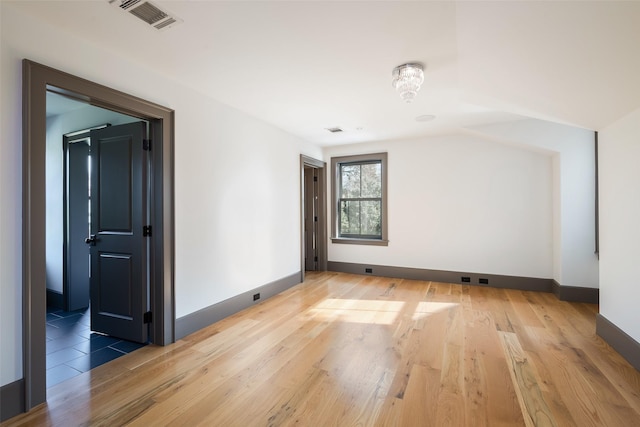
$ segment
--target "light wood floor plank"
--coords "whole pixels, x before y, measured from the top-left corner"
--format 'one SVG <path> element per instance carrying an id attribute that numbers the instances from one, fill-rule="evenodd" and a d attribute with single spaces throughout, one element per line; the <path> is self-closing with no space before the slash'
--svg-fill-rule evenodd
<path id="1" fill-rule="evenodd" d="M 554 417 L 543 395 L 542 390 L 539 384 L 538 376 L 534 365 L 528 360 L 527 356 L 521 347 L 516 335 L 512 333 L 499 332 L 505 353 L 512 380 L 515 385 L 516 394 L 522 410 L 525 423 L 528 427 L 558 427 Z"/>
<path id="2" fill-rule="evenodd" d="M 410 374 L 408 383 L 405 392 L 402 397 L 403 403 L 402 411 L 399 418 L 400 425 L 405 426 L 416 425 L 431 426 L 435 426 L 438 407 L 437 406 L 437 400 L 440 384 L 441 371 L 429 367 L 418 365 L 413 365 Z"/>
<path id="3" fill-rule="evenodd" d="M 378 426 L 382 427 L 447 426 L 561 426 L 640 426 L 640 373 L 595 334 L 596 305 L 561 302 L 551 294 L 453 284 L 327 272 L 307 274 L 305 282 L 165 347 L 149 346 L 48 389 L 48 403 L 3 423 L 2 426 L 290 426 Z"/>

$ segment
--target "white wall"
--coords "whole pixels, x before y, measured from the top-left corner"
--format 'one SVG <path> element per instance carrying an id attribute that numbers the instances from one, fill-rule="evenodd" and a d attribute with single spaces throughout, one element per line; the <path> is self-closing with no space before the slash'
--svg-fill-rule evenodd
<path id="1" fill-rule="evenodd" d="M 448 270 L 542 278 L 550 278 L 553 273 L 552 246 L 552 156 L 548 154 L 481 139 L 473 136 L 459 135 L 404 141 L 397 141 L 326 148 L 324 152 L 326 161 L 333 156 L 369 153 L 386 151 L 388 155 L 388 212 L 389 246 L 366 246 L 329 243 L 329 261 L 335 261 L 442 270 Z"/>
<path id="2" fill-rule="evenodd" d="M 300 218 L 299 157 L 300 153 L 321 158 L 321 150 L 260 121 L 203 96 L 137 63 L 118 56 L 13 10 L 10 5 L 0 1 L 1 31 L 0 103 L 2 110 L 0 137 L 0 184 L 2 205 L 0 255 L 0 341 L 0 386 L 22 378 L 21 273 L 21 59 L 27 58 L 172 108 L 176 111 L 175 146 L 176 312 L 179 317 L 243 292 L 300 271 Z"/>
<path id="3" fill-rule="evenodd" d="M 555 153 L 554 168 L 554 279 L 563 286 L 570 286 L 598 288 L 598 258 L 595 252 L 595 161 L 594 132 L 570 126 L 534 119 L 527 119 L 514 122 L 474 127 L 475 134 L 520 146 L 533 147 Z"/>
<path id="4" fill-rule="evenodd" d="M 299 140 L 260 121 L 252 120 L 243 114 L 210 100 L 194 111 L 186 105 L 177 106 L 177 127 L 182 126 L 182 136 L 176 139 L 176 188 L 176 286 L 178 290 L 176 316 L 180 317 L 212 304 L 300 270 L 300 152 L 320 159 L 321 151 L 317 148 L 303 146 Z"/>
<path id="5" fill-rule="evenodd" d="M 20 99 L 21 88 L 20 65 L 9 58 L 12 53 L 9 45 L 10 35 L 8 22 L 14 16 L 6 11 L 2 2 L 0 3 L 0 151 L 0 330 L 0 385 L 4 385 L 22 377 L 22 329 L 21 318 L 22 314 L 21 257 L 21 198 L 21 127 L 22 115 Z"/>
<path id="6" fill-rule="evenodd" d="M 47 288 L 59 293 L 63 293 L 63 190 L 64 182 L 63 135 L 70 132 L 108 123 L 115 125 L 138 121 L 139 119 L 88 105 L 86 107 L 63 114 L 47 117 L 46 188 L 46 272 Z"/>
<path id="7" fill-rule="evenodd" d="M 600 313 L 629 335 L 640 343 L 640 325 L 638 314 L 638 306 L 640 299 L 640 204 L 640 108 L 601 131 L 599 135 L 600 241 Z"/>

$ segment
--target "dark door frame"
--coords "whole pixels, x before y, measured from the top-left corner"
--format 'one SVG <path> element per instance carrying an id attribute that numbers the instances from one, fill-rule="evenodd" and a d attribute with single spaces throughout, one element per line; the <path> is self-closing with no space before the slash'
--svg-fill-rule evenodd
<path id="1" fill-rule="evenodd" d="M 46 91 L 51 90 L 84 102 L 149 121 L 151 137 L 153 141 L 151 166 L 154 170 L 153 174 L 151 206 L 151 223 L 153 230 L 153 240 L 151 248 L 152 275 L 150 293 L 153 316 L 150 333 L 152 342 L 161 346 L 175 341 L 174 328 L 175 315 L 174 276 L 174 111 L 164 107 L 107 87 L 25 59 L 23 63 L 23 215 L 23 255 L 22 259 L 23 291 L 23 352 L 24 406 L 27 411 L 46 400 L 46 348 L 45 327 L 46 305 L 45 219 L 46 205 L 45 151 L 46 145 Z"/>
<path id="2" fill-rule="evenodd" d="M 301 195 L 300 199 L 301 203 L 301 281 L 304 281 L 305 269 L 305 252 L 306 248 L 304 223 L 305 219 L 305 167 L 310 167 L 318 170 L 318 213 L 317 246 L 318 258 L 317 271 L 327 271 L 327 232 L 326 209 L 326 163 L 322 161 L 304 155 L 300 155 Z"/>

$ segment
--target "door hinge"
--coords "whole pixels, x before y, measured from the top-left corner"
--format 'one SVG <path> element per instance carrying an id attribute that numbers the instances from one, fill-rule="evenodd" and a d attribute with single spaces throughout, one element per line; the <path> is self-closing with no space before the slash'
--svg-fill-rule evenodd
<path id="1" fill-rule="evenodd" d="M 151 151 L 151 139 L 143 139 L 143 150 L 146 151 Z"/>
<path id="2" fill-rule="evenodd" d="M 314 218 L 315 223 L 316 222 L 318 221 L 318 217 L 316 215 Z"/>
<path id="3" fill-rule="evenodd" d="M 316 262 L 318 262 L 318 258 L 316 255 L 314 258 L 315 263 Z"/>
<path id="4" fill-rule="evenodd" d="M 143 226 L 143 237 L 150 237 L 152 234 L 152 229 L 151 225 L 145 225 L 147 226 Z"/>
<path id="5" fill-rule="evenodd" d="M 148 311 L 144 313 L 143 318 L 143 323 L 146 324 L 152 323 L 152 312 L 150 311 Z"/>
<path id="6" fill-rule="evenodd" d="M 314 182 L 317 182 L 318 181 L 318 177 L 316 176 L 314 176 L 313 179 Z"/>

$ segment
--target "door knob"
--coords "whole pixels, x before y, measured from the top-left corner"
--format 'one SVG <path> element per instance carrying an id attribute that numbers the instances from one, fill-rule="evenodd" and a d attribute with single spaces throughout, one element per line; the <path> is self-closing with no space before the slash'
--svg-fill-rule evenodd
<path id="1" fill-rule="evenodd" d="M 95 246 L 98 240 L 96 236 L 96 235 L 91 234 L 88 238 L 85 238 L 85 243 L 91 245 L 91 246 Z"/>

